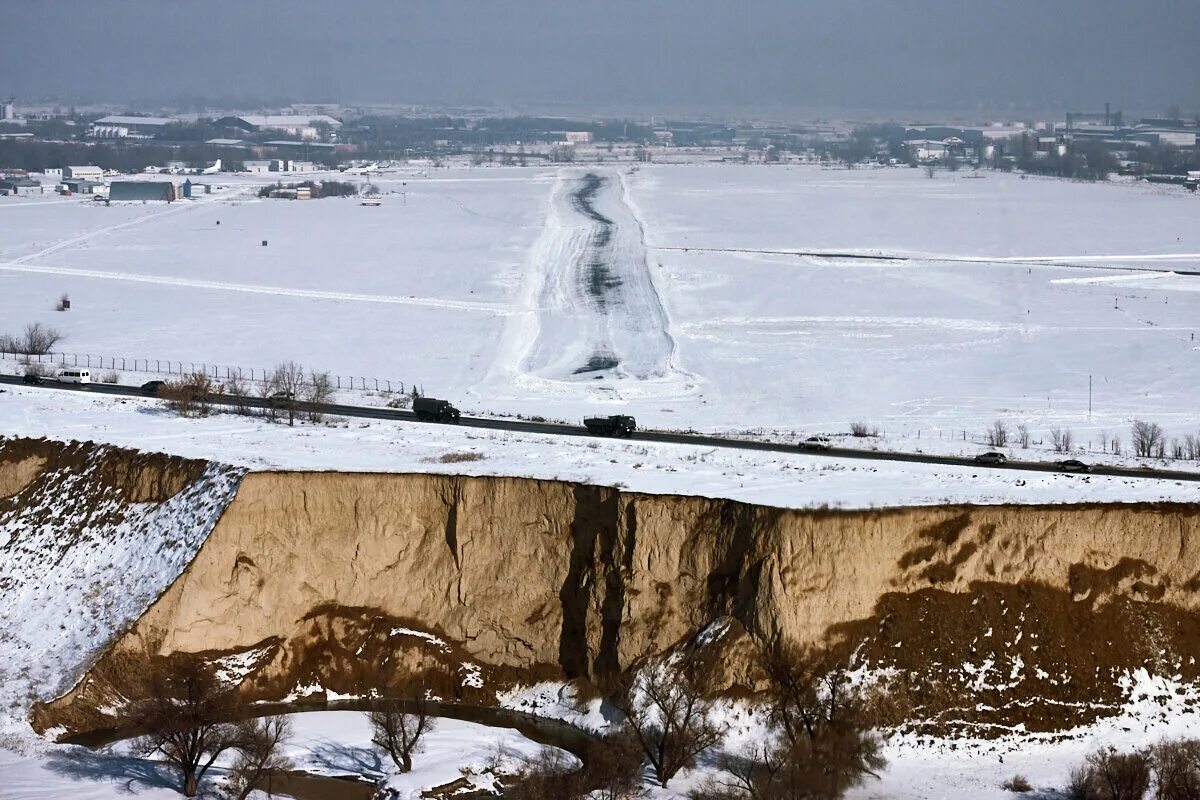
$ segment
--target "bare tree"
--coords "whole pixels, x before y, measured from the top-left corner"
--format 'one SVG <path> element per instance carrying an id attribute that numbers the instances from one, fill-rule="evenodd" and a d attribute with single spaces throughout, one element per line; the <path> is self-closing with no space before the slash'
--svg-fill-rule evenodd
<path id="1" fill-rule="evenodd" d="M 1100 800 L 1142 800 L 1149 788 L 1150 782 L 1150 759 L 1147 753 L 1140 751 L 1121 753 L 1110 747 L 1100 749 L 1086 758 L 1087 768 L 1091 774 L 1091 784 L 1096 797 Z"/>
<path id="2" fill-rule="evenodd" d="M 1189 739 L 1163 741 L 1151 747 L 1150 758 L 1157 788 L 1156 797 L 1160 800 L 1200 800 L 1200 740 Z"/>
<path id="3" fill-rule="evenodd" d="M 1135 420 L 1131 427 L 1131 441 L 1136 457 L 1152 457 L 1161 452 L 1164 445 L 1164 433 L 1162 429 L 1157 423 Z"/>
<path id="4" fill-rule="evenodd" d="M 1001 420 L 996 420 L 989 428 L 987 434 L 988 444 L 993 447 L 1003 447 L 1007 446 L 1009 437 L 1009 431 L 1006 423 Z"/>
<path id="5" fill-rule="evenodd" d="M 276 770 L 290 769 L 294 763 L 283 753 L 283 746 L 292 736 L 291 720 L 283 716 L 269 716 L 257 719 L 243 721 L 237 725 L 236 744 L 238 755 L 230 769 L 230 789 L 238 800 L 246 800 L 256 787 Z"/>
<path id="6" fill-rule="evenodd" d="M 1023 449 L 1028 449 L 1030 444 L 1031 436 L 1028 424 L 1022 423 L 1017 426 L 1017 438 L 1018 442 Z"/>
<path id="7" fill-rule="evenodd" d="M 316 404 L 326 404 L 332 399 L 334 390 L 331 378 L 328 372 L 312 372 L 309 377 L 309 381 L 304 391 L 303 397 L 306 402 Z M 324 416 L 318 411 L 309 410 L 308 417 L 311 422 L 320 422 Z"/>
<path id="8" fill-rule="evenodd" d="M 278 364 L 272 374 L 270 382 L 274 388 L 271 399 L 287 412 L 289 426 L 294 424 L 297 411 L 297 400 L 301 397 L 304 387 L 305 372 L 301 365 L 293 361 L 289 361 Z"/>
<path id="9" fill-rule="evenodd" d="M 709 687 L 708 672 L 702 665 L 693 663 L 676 670 L 662 663 L 648 665 L 617 688 L 616 705 L 625 714 L 627 726 L 650 762 L 661 786 L 665 788 L 679 770 L 694 763 L 695 758 L 718 744 L 724 733 L 724 728 L 711 718 L 711 703 L 704 697 Z"/>
<path id="10" fill-rule="evenodd" d="M 1049 431 L 1053 448 L 1058 453 L 1069 453 L 1073 446 L 1073 434 L 1070 430 L 1056 427 Z"/>
<path id="11" fill-rule="evenodd" d="M 224 393 L 234 400 L 236 411 L 240 414 L 246 414 L 248 410 L 245 400 L 250 396 L 251 391 L 249 382 L 240 368 L 230 372 L 224 383 Z"/>
<path id="12" fill-rule="evenodd" d="M 424 692 L 420 691 L 410 699 L 414 713 L 402 713 L 396 704 L 382 699 L 369 714 L 369 720 L 373 730 L 372 743 L 388 754 L 399 770 L 406 773 L 412 770 L 412 756 L 419 751 L 421 738 L 436 727 L 437 719 L 428 714 L 428 703 Z"/>
<path id="13" fill-rule="evenodd" d="M 189 798 L 196 795 L 204 775 L 220 755 L 238 743 L 238 727 L 221 721 L 232 707 L 230 693 L 209 665 L 194 657 L 180 654 L 166 658 L 151 674 L 145 699 L 133 707 L 132 716 L 137 726 L 147 732 L 135 742 L 135 749 L 143 755 L 159 754 L 165 762 L 180 774 L 180 791 Z"/>
<path id="14" fill-rule="evenodd" d="M 44 326 L 39 322 L 33 322 L 27 324 L 21 337 L 7 334 L 0 335 L 0 351 L 26 355 L 47 355 L 53 350 L 54 346 L 63 339 L 64 335 L 54 328 Z"/>

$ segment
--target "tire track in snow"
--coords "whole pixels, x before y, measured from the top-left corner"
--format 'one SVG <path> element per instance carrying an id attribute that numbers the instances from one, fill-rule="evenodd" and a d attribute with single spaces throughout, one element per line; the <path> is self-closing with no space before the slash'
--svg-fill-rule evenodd
<path id="1" fill-rule="evenodd" d="M 616 174 L 565 172 L 554 189 L 544 229 L 531 252 L 523 313 L 507 329 L 501 352 L 507 354 L 507 379 L 523 388 L 573 393 L 600 391 L 609 395 L 676 394 L 692 390 L 696 379 L 674 367 L 676 343 L 669 331 L 669 320 L 651 274 L 642 226 L 624 193 L 626 187 Z"/>
<path id="2" fill-rule="evenodd" d="M 17 262 L 0 262 L 0 270 L 14 272 L 68 276 L 93 279 L 124 281 L 178 287 L 333 301 L 343 301 L 421 306 L 431 308 L 484 313 L 503 317 L 513 312 L 507 308 L 483 303 L 415 297 L 311 290 L 275 286 L 221 282 L 166 276 L 157 276 L 132 273 L 30 265 Z"/>

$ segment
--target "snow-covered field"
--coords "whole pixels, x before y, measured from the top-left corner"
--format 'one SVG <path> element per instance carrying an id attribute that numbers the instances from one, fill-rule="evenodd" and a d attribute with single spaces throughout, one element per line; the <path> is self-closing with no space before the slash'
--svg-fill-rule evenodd
<path id="1" fill-rule="evenodd" d="M 1177 189 L 1125 183 L 1088 184 L 993 173 L 940 173 L 932 180 L 911 169 L 848 170 L 709 164 L 594 168 L 602 183 L 588 210 L 575 202 L 586 168 L 456 168 L 373 177 L 385 203 L 370 209 L 349 198 L 302 202 L 257 200 L 249 176 L 224 178 L 214 194 L 168 207 L 25 198 L 0 199 L 0 328 L 13 330 L 36 318 L 67 332 L 62 348 L 74 352 L 262 368 L 288 358 L 333 373 L 413 381 L 473 412 L 525 413 L 569 420 L 596 411 L 627 410 L 652 427 L 830 432 L 862 419 L 897 437 L 980 430 L 997 417 L 1043 431 L 1067 425 L 1083 440 L 1126 428 L 1133 416 L 1159 421 L 1174 436 L 1200 428 L 1191 399 L 1199 378 L 1200 277 L 1173 273 L 1200 266 L 1199 198 Z M 914 260 L 866 261 L 793 255 L 788 250 L 899 254 Z M 51 310 L 64 291 L 73 299 L 71 312 Z M 1092 414 L 1088 414 L 1088 376 L 1093 382 Z"/>

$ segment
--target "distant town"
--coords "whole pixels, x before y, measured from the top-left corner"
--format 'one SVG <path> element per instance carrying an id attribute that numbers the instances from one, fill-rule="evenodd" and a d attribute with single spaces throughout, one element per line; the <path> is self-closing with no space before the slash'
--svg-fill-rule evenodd
<path id="1" fill-rule="evenodd" d="M 979 125 L 825 122 L 788 125 L 659 119 L 575 119 L 535 116 L 502 116 L 476 109 L 434 110 L 347 107 L 323 104 L 300 104 L 252 113 L 150 115 L 127 109 L 117 115 L 21 105 L 15 97 L 0 103 L 0 195 L 44 194 L 89 195 L 112 201 L 172 201 L 206 189 L 203 182 L 169 178 L 233 172 L 285 176 L 336 170 L 364 173 L 391 166 L 528 165 L 551 163 L 724 162 L 754 164 L 824 163 L 849 167 L 876 166 L 955 170 L 965 168 L 1005 170 L 1086 180 L 1106 180 L 1113 175 L 1181 185 L 1195 192 L 1200 179 L 1200 150 L 1196 149 L 1199 118 L 1171 108 L 1161 116 L 1132 119 L 1112 108 L 1065 114 L 1062 119 L 985 121 Z M 160 180 L 112 181 L 114 177 L 136 174 L 163 175 Z M 297 197 L 285 190 L 274 196 Z"/>

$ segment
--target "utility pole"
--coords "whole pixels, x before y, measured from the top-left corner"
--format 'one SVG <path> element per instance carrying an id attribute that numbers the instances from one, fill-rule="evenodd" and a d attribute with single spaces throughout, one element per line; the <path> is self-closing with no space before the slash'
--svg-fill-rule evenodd
<path id="1" fill-rule="evenodd" d="M 1089 393 L 1088 412 L 1089 420 L 1092 416 L 1093 398 L 1093 376 L 1089 373 Z"/>

